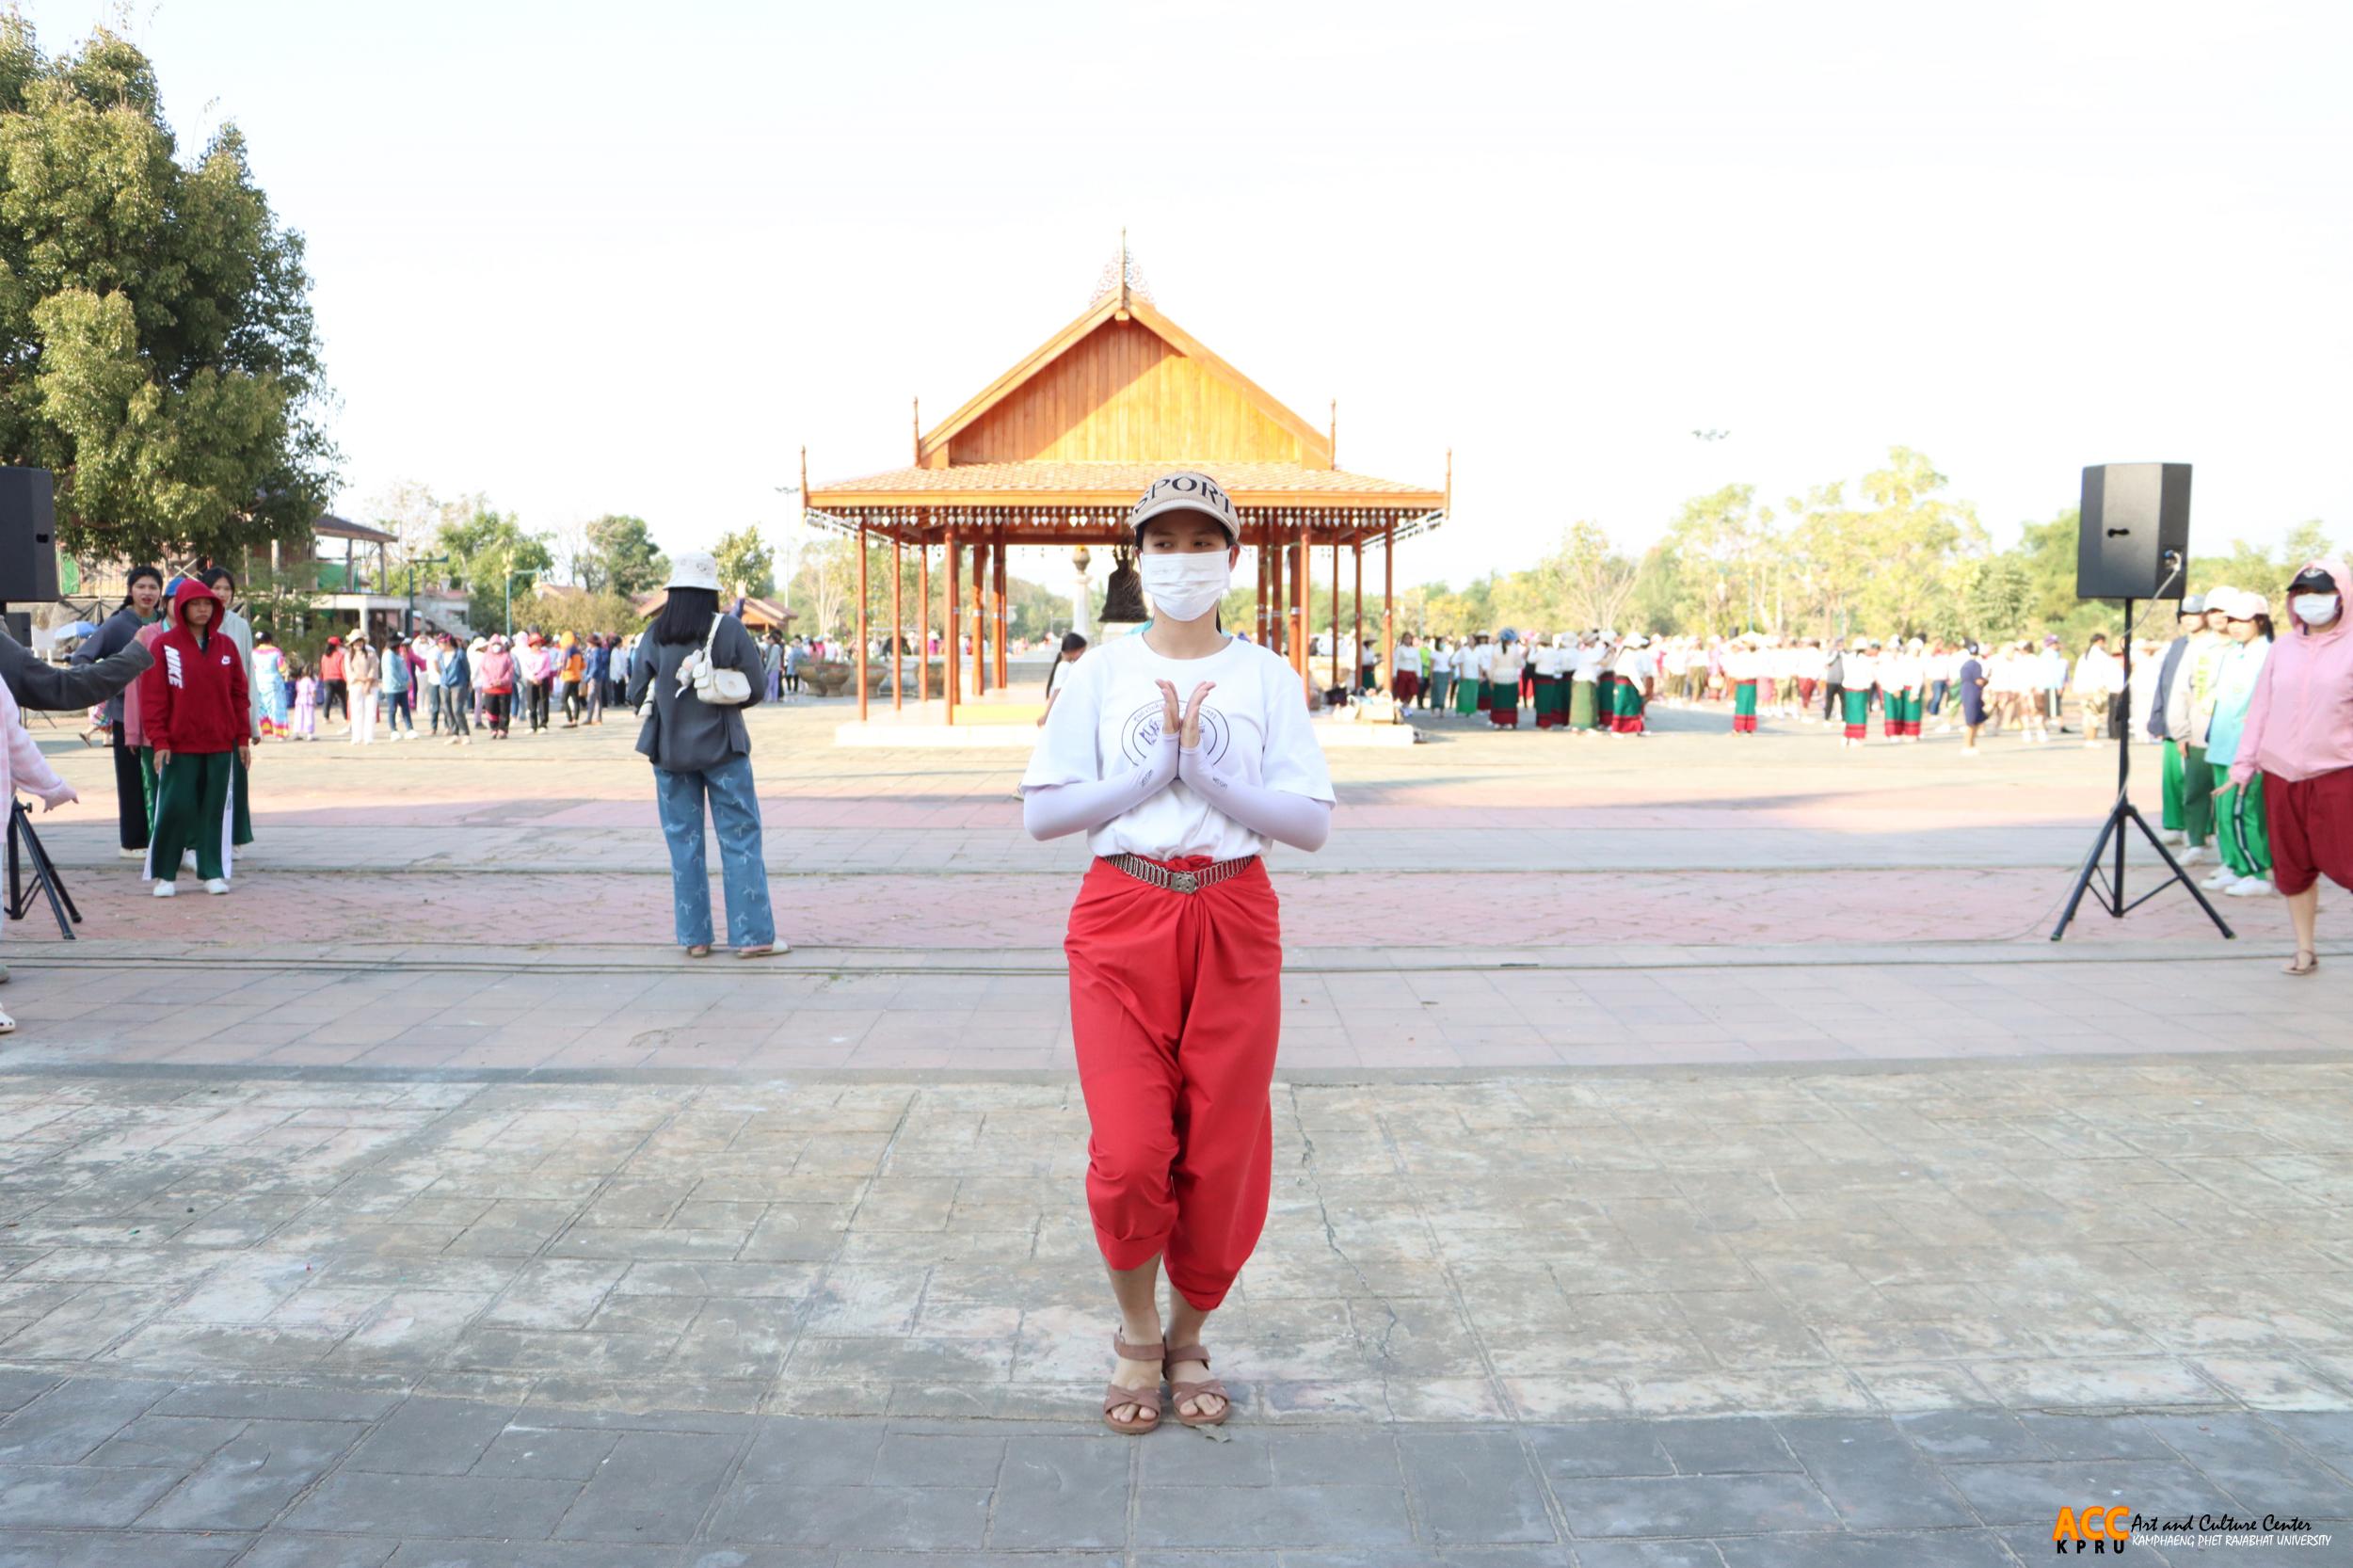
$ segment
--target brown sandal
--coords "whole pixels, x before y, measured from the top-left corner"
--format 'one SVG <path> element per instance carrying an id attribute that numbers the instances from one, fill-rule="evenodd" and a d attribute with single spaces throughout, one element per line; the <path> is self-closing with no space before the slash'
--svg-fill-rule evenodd
<path id="1" fill-rule="evenodd" d="M 1152 1386 L 1128 1387 L 1112 1383 L 1108 1384 L 1102 1409 L 1104 1423 L 1113 1431 L 1124 1434 L 1138 1435 L 1150 1432 L 1158 1426 L 1160 1410 L 1161 1387 L 1157 1381 Z M 1165 1341 L 1146 1346 L 1132 1345 L 1123 1341 L 1115 1331 L 1113 1338 L 1114 1352 L 1121 1359 L 1139 1361 L 1164 1359 Z M 1149 1418 L 1139 1417 L 1125 1421 L 1115 1418 L 1111 1412 L 1123 1405 L 1133 1405 L 1151 1414 Z"/>
<path id="2" fill-rule="evenodd" d="M 2290 964 L 2283 968 L 2283 973 L 2292 977 L 2307 977 L 2315 972 L 2318 967 L 2318 954 L 2313 950 L 2297 949 Z"/>
<path id="3" fill-rule="evenodd" d="M 1220 1379 L 1212 1377 L 1194 1381 L 1170 1381 L 1171 1395 L 1177 1404 L 1176 1417 L 1182 1425 L 1189 1427 L 1217 1426 L 1224 1423 L 1233 1408 L 1232 1399 Z M 1206 1368 L 1209 1365 L 1209 1356 L 1198 1342 L 1188 1347 L 1164 1349 L 1164 1360 L 1169 1366 L 1180 1362 L 1197 1362 Z M 1182 1408 L 1182 1400 L 1201 1396 L 1212 1396 L 1221 1399 L 1221 1407 L 1213 1416 L 1187 1415 Z"/>

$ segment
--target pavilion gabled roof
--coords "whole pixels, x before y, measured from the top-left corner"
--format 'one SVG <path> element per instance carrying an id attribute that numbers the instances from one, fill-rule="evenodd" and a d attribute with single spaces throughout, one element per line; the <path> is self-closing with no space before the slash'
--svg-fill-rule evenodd
<path id="1" fill-rule="evenodd" d="M 1248 407 L 1298 440 L 1303 466 L 1331 467 L 1334 454 L 1329 433 L 1320 431 L 1185 330 L 1148 301 L 1122 287 L 1106 293 L 1086 311 L 1019 360 L 918 441 L 917 467 L 944 467 L 953 462 L 953 440 L 1024 390 L 1065 356 L 1120 324 L 1132 321 L 1217 383 L 1231 390 Z M 1144 461 L 1171 461 L 1217 454 L 1167 452 L 1153 454 Z"/>
<path id="2" fill-rule="evenodd" d="M 1244 510 L 1378 511 L 1393 525 L 1410 520 L 1417 533 L 1442 520 L 1445 490 L 1345 472 L 1335 466 L 1333 440 L 1172 320 L 1132 280 L 1125 264 L 1089 307 L 928 431 L 918 431 L 910 467 L 804 488 L 809 521 L 839 526 L 874 524 L 898 534 L 912 521 L 882 513 L 1065 508 L 1096 513 L 1125 509 L 1155 479 L 1176 469 L 1196 469 L 1215 475 Z"/>

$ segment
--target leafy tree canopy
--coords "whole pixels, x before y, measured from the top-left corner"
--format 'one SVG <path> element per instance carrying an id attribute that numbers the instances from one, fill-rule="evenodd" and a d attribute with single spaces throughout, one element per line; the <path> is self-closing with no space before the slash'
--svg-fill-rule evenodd
<path id="1" fill-rule="evenodd" d="M 69 56 L 44 56 L 22 16 L 0 14 L 0 461 L 47 467 L 56 477 L 60 542 L 75 557 L 228 556 L 248 544 L 302 536 L 330 490 L 337 456 L 320 422 L 327 404 L 300 235 L 280 225 L 252 176 L 242 134 L 225 125 L 193 163 L 182 163 L 152 65 L 137 47 L 102 27 Z"/>
<path id="2" fill-rule="evenodd" d="M 721 536 L 713 551 L 723 589 L 771 599 L 776 592 L 774 552 L 763 544 L 757 527 L 749 525 Z"/>
<path id="3" fill-rule="evenodd" d="M 2077 509 L 2024 524 L 2019 544 L 1996 552 L 1971 504 L 1949 496 L 1947 480 L 1924 454 L 1899 446 L 1858 482 L 1821 484 L 1774 508 L 1759 505 L 1752 486 L 1733 485 L 1686 502 L 1659 544 L 1637 559 L 1619 552 L 1595 523 L 1572 522 L 1550 552 L 1525 571 L 1493 574 L 1458 590 L 1431 584 L 1400 628 L 1458 635 L 1512 625 L 1526 632 L 1602 626 L 1653 632 L 1731 633 L 1753 628 L 1796 635 L 1902 634 L 1997 639 L 2055 631 L 2074 647 L 2095 631 L 2118 632 L 2120 605 L 2076 599 Z M 2317 520 L 2297 526 L 2276 552 L 2234 541 L 2229 552 L 2194 557 L 2187 584 L 2192 592 L 2225 584 L 2278 596 L 2298 565 L 2329 551 L 2328 530 Z"/>
<path id="4" fill-rule="evenodd" d="M 580 585 L 593 592 L 632 596 L 647 593 L 664 584 L 668 571 L 668 561 L 652 540 L 647 523 L 637 517 L 609 514 L 589 522 L 585 527 L 586 552 L 575 564 Z"/>
<path id="5" fill-rule="evenodd" d="M 439 552 L 450 557 L 449 579 L 469 590 L 469 623 L 481 630 L 503 628 L 511 596 L 518 602 L 530 597 L 540 577 L 552 571 L 554 564 L 546 535 L 526 533 L 515 514 L 493 511 L 477 498 L 472 505 L 441 523 L 435 537 Z"/>

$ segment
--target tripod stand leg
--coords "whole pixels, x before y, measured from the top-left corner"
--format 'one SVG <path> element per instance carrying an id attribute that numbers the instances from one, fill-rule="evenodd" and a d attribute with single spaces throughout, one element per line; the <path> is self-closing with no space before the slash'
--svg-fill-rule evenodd
<path id="1" fill-rule="evenodd" d="M 2169 869 L 2170 881 L 2180 881 L 2226 939 L 2234 939 L 2235 934 L 2209 901 L 2204 892 L 2189 876 L 2136 807 L 2127 804 L 2122 808 Z M 2164 882 L 2143 897 L 2144 901 L 2164 888 Z"/>
<path id="2" fill-rule="evenodd" d="M 2058 941 L 2074 918 L 2093 878 L 2100 872 L 2101 863 L 2112 837 L 2121 831 L 2120 815 L 2124 807 L 2112 809 L 2075 879 L 2064 909 L 2050 936 L 2053 941 Z M 2105 896 L 2101 902 L 2102 907 L 2114 916 L 2121 917 L 2122 910 Z"/>
<path id="3" fill-rule="evenodd" d="M 8 843 L 11 886 L 11 918 L 19 918 L 31 907 L 35 890 L 45 896 L 63 940 L 78 940 L 72 926 L 83 919 L 31 824 L 26 808 L 19 802 L 11 813 Z M 33 887 L 19 893 L 14 889 L 20 840 L 32 872 Z"/>
<path id="4" fill-rule="evenodd" d="M 30 896 L 22 884 L 17 824 L 24 810 L 21 804 L 13 804 L 11 810 L 6 848 L 7 891 L 6 912 L 9 920 L 22 920 L 30 906 Z"/>

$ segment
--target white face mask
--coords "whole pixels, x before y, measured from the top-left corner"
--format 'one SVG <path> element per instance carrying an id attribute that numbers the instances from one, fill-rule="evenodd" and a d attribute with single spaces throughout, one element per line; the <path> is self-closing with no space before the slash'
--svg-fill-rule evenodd
<path id="1" fill-rule="evenodd" d="M 2324 625 L 2334 619 L 2338 614 L 2339 595 L 2332 594 L 2304 594 L 2294 596 L 2291 600 L 2291 608 L 2299 619 L 2310 625 Z"/>
<path id="2" fill-rule="evenodd" d="M 1163 552 L 1144 554 L 1138 562 L 1143 586 L 1158 614 L 1175 621 L 1194 621 L 1213 610 L 1229 589 L 1231 570 L 1228 551 L 1209 552 Z"/>

